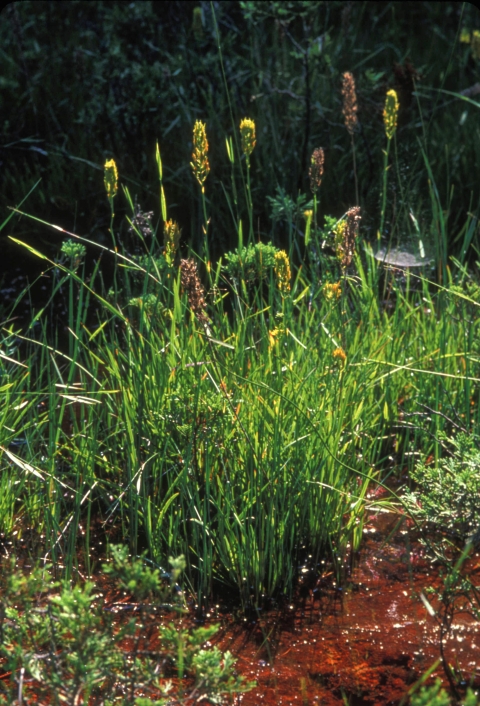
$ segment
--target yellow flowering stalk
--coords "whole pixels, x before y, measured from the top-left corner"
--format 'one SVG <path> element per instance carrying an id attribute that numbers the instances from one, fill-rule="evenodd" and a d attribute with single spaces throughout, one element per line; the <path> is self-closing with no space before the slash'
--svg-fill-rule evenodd
<path id="1" fill-rule="evenodd" d="M 247 181 L 246 185 L 249 222 L 249 242 L 253 239 L 254 235 L 253 226 L 253 202 L 251 194 L 250 173 L 250 157 L 256 144 L 256 138 L 255 125 L 254 121 L 248 118 L 244 118 L 240 123 L 240 133 L 242 150 L 245 156 L 247 171 Z"/>
<path id="2" fill-rule="evenodd" d="M 251 155 L 256 144 L 255 124 L 254 121 L 248 118 L 244 118 L 240 124 L 240 129 L 242 149 L 247 158 Z"/>
<path id="3" fill-rule="evenodd" d="M 164 236 L 165 258 L 168 264 L 172 266 L 180 239 L 181 231 L 177 223 L 173 220 L 165 221 L 164 228 Z"/>
<path id="4" fill-rule="evenodd" d="M 112 159 L 106 161 L 104 168 L 104 182 L 107 194 L 109 200 L 113 198 L 116 194 L 118 190 L 118 173 L 115 161 Z"/>
<path id="5" fill-rule="evenodd" d="M 342 293 L 341 282 L 337 282 L 335 283 L 326 283 L 323 288 L 323 292 L 326 299 L 330 301 L 335 299 L 336 300 L 340 298 Z"/>
<path id="6" fill-rule="evenodd" d="M 305 210 L 303 214 L 306 220 L 305 231 L 305 247 L 307 247 L 309 243 L 310 239 L 311 226 L 313 215 L 313 210 Z"/>
<path id="7" fill-rule="evenodd" d="M 344 253 L 344 243 L 346 234 L 346 230 L 347 226 L 346 220 L 342 219 L 336 225 L 333 229 L 335 254 L 340 263 L 343 259 Z"/>
<path id="8" fill-rule="evenodd" d="M 471 47 L 472 55 L 474 59 L 480 59 L 480 30 L 474 30 L 472 34 L 471 41 Z"/>
<path id="9" fill-rule="evenodd" d="M 192 154 L 192 160 L 191 165 L 194 175 L 198 182 L 201 188 L 202 202 L 202 207 L 204 219 L 203 229 L 204 239 L 205 258 L 208 263 L 209 260 L 207 234 L 209 221 L 207 214 L 205 196 L 205 189 L 204 184 L 208 175 L 210 168 L 208 157 L 208 143 L 206 135 L 206 124 L 196 120 L 193 131 L 193 144 L 194 150 Z"/>
<path id="10" fill-rule="evenodd" d="M 397 119 L 399 107 L 399 103 L 397 94 L 395 90 L 392 89 L 387 92 L 383 116 L 387 139 L 390 141 L 395 133 L 397 125 Z"/>
<path id="11" fill-rule="evenodd" d="M 474 30 L 472 31 L 464 27 L 461 31 L 460 42 L 467 43 L 471 45 L 471 52 L 474 59 L 480 59 L 480 30 Z"/>
<path id="12" fill-rule="evenodd" d="M 384 152 L 383 188 L 382 199 L 381 219 L 380 228 L 377 234 L 379 240 L 382 234 L 385 216 L 386 203 L 387 183 L 388 159 L 390 144 L 397 127 L 397 121 L 399 106 L 398 96 L 395 90 L 392 89 L 387 92 L 383 116 L 385 129 L 387 140 L 387 148 Z"/>
<path id="13" fill-rule="evenodd" d="M 284 250 L 275 253 L 275 273 L 277 280 L 277 287 L 282 294 L 286 294 L 290 292 L 291 270 L 288 255 Z"/>
<path id="14" fill-rule="evenodd" d="M 192 154 L 192 159 L 191 166 L 195 177 L 199 183 L 203 193 L 204 188 L 204 184 L 208 175 L 210 168 L 208 157 L 208 143 L 206 135 L 206 124 L 196 120 L 193 131 L 193 144 L 194 150 Z"/>
<path id="15" fill-rule="evenodd" d="M 115 162 L 113 159 L 107 160 L 104 166 L 104 182 L 106 191 L 110 206 L 111 212 L 110 231 L 115 252 L 117 251 L 113 229 L 114 210 L 113 201 L 118 189 L 118 171 Z"/>

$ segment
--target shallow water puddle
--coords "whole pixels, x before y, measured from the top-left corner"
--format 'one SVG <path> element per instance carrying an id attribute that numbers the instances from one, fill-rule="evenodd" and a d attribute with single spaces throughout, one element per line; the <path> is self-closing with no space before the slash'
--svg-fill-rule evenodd
<path id="1" fill-rule="evenodd" d="M 404 694 L 440 656 L 438 621 L 430 615 L 419 597 L 420 592 L 440 581 L 417 543 L 409 552 L 407 533 L 399 533 L 384 547 L 382 541 L 399 518 L 391 516 L 376 519 L 366 530 L 366 538 L 358 566 L 353 572 L 348 586 L 343 591 L 327 590 L 315 592 L 303 605 L 292 606 L 280 615 L 268 615 L 252 628 L 226 627 L 221 640 L 222 648 L 231 650 L 238 658 L 238 670 L 249 678 L 257 680 L 257 688 L 242 697 L 241 703 L 247 706 L 258 704 L 310 704 L 321 703 L 327 706 L 347 703 L 353 705 L 398 704 Z M 446 658 L 475 686 L 480 686 L 480 624 L 467 614 L 458 614 L 445 645 Z M 440 665 L 433 674 L 445 681 L 443 669 Z M 478 561 L 478 556 L 470 561 L 473 567 Z"/>

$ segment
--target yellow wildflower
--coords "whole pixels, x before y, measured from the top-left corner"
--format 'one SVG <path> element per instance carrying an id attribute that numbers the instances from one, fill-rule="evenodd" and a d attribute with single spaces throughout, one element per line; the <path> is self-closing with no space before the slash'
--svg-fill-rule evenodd
<path id="1" fill-rule="evenodd" d="M 387 93 L 383 115 L 386 135 L 388 140 L 391 140 L 395 132 L 397 125 L 397 118 L 399 107 L 399 103 L 397 94 L 395 90 L 391 89 Z"/>
<path id="2" fill-rule="evenodd" d="M 347 356 L 343 348 L 339 347 L 334 350 L 332 356 L 336 359 L 337 359 L 343 363 L 345 363 Z"/>
<path id="3" fill-rule="evenodd" d="M 193 131 L 193 144 L 194 150 L 192 154 L 192 159 L 191 166 L 195 177 L 202 188 L 208 175 L 210 168 L 208 157 L 208 143 L 206 135 L 206 124 L 196 120 Z"/>
<path id="4" fill-rule="evenodd" d="M 305 229 L 305 247 L 308 247 L 310 239 L 311 226 L 313 217 L 313 210 L 305 210 L 303 214 L 306 220 Z"/>
<path id="5" fill-rule="evenodd" d="M 291 269 L 288 256 L 286 252 L 282 250 L 275 253 L 275 272 L 277 280 L 277 284 L 279 291 L 283 294 L 290 292 Z"/>
<path id="6" fill-rule="evenodd" d="M 277 341 L 277 337 L 279 337 L 282 333 L 283 335 L 283 329 L 276 328 L 268 332 L 269 337 L 268 346 L 270 350 L 271 350 Z"/>
<path id="7" fill-rule="evenodd" d="M 115 161 L 112 159 L 106 161 L 104 168 L 104 182 L 108 198 L 111 199 L 116 195 L 118 188 L 118 173 Z"/>
<path id="8" fill-rule="evenodd" d="M 340 281 L 335 283 L 326 283 L 323 288 L 324 295 L 327 300 L 339 299 L 341 295 L 342 291 Z"/>
<path id="9" fill-rule="evenodd" d="M 242 145 L 242 151 L 248 158 L 251 154 L 256 144 L 255 125 L 254 121 L 250 119 L 246 118 L 241 121 L 240 125 L 240 129 Z"/>
<path id="10" fill-rule="evenodd" d="M 480 30 L 474 30 L 472 34 L 471 41 L 471 47 L 472 55 L 474 59 L 480 59 Z"/>

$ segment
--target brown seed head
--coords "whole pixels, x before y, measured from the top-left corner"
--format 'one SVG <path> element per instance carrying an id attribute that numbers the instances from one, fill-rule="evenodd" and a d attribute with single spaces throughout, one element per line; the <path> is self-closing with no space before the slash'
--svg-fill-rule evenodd
<path id="1" fill-rule="evenodd" d="M 187 294 L 190 308 L 202 323 L 206 323 L 209 319 L 205 313 L 206 305 L 203 286 L 198 275 L 197 265 L 193 258 L 188 259 L 182 259 L 180 263 L 181 277 L 181 283 L 184 290 Z"/>
<path id="2" fill-rule="evenodd" d="M 351 264 L 355 248 L 355 242 L 358 234 L 359 224 L 361 219 L 360 212 L 360 207 L 357 206 L 350 208 L 346 215 L 346 220 L 339 223 L 335 232 L 335 244 L 337 257 L 340 261 L 341 266 L 344 270 Z"/>
<path id="3" fill-rule="evenodd" d="M 357 112 L 358 108 L 357 103 L 354 77 L 351 72 L 344 72 L 342 79 L 342 89 L 343 103 L 342 112 L 344 116 L 346 128 L 352 136 L 358 123 Z"/>
<path id="4" fill-rule="evenodd" d="M 310 185 L 312 193 L 316 193 L 320 187 L 323 175 L 324 169 L 324 151 L 321 147 L 314 150 L 311 157 L 311 163 L 309 171 Z"/>

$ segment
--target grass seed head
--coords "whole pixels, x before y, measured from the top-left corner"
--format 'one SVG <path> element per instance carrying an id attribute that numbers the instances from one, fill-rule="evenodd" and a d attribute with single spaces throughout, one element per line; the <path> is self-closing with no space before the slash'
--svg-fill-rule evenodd
<path id="1" fill-rule="evenodd" d="M 114 197 L 118 190 L 118 173 L 115 161 L 112 159 L 106 161 L 104 168 L 104 182 L 108 198 L 110 199 Z"/>
<path id="2" fill-rule="evenodd" d="M 187 295 L 190 308 L 201 322 L 207 322 L 208 318 L 205 313 L 206 305 L 203 286 L 198 275 L 197 264 L 193 258 L 182 259 L 180 263 L 181 277 L 181 283 L 183 288 Z"/>
<path id="3" fill-rule="evenodd" d="M 256 144 L 255 124 L 253 120 L 244 117 L 240 124 L 240 129 L 242 148 L 243 153 L 248 157 L 251 155 Z"/>
<path id="4" fill-rule="evenodd" d="M 324 170 L 324 151 L 321 147 L 314 150 L 311 157 L 311 162 L 309 171 L 310 185 L 312 193 L 316 193 L 320 187 Z"/>
<path id="5" fill-rule="evenodd" d="M 346 128 L 352 136 L 358 123 L 357 112 L 358 108 L 357 104 L 355 84 L 354 78 L 352 72 L 345 72 L 342 77 L 342 89 L 343 103 L 342 112 L 344 116 Z"/>
<path id="6" fill-rule="evenodd" d="M 192 159 L 191 166 L 195 177 L 203 189 L 203 187 L 209 172 L 210 168 L 208 157 L 208 143 L 206 135 L 206 124 L 196 120 L 193 131 L 193 145 L 194 149 L 192 155 Z"/>
<path id="7" fill-rule="evenodd" d="M 346 215 L 346 220 L 340 221 L 335 229 L 335 244 L 336 254 L 342 268 L 345 269 L 351 264 L 355 248 L 355 242 L 358 234 L 359 224 L 361 219 L 359 206 L 350 208 Z"/>
<path id="8" fill-rule="evenodd" d="M 397 94 L 395 90 L 392 89 L 387 92 L 383 115 L 386 135 L 388 140 L 391 140 L 396 130 L 397 124 L 397 119 L 399 107 L 399 103 Z"/>

